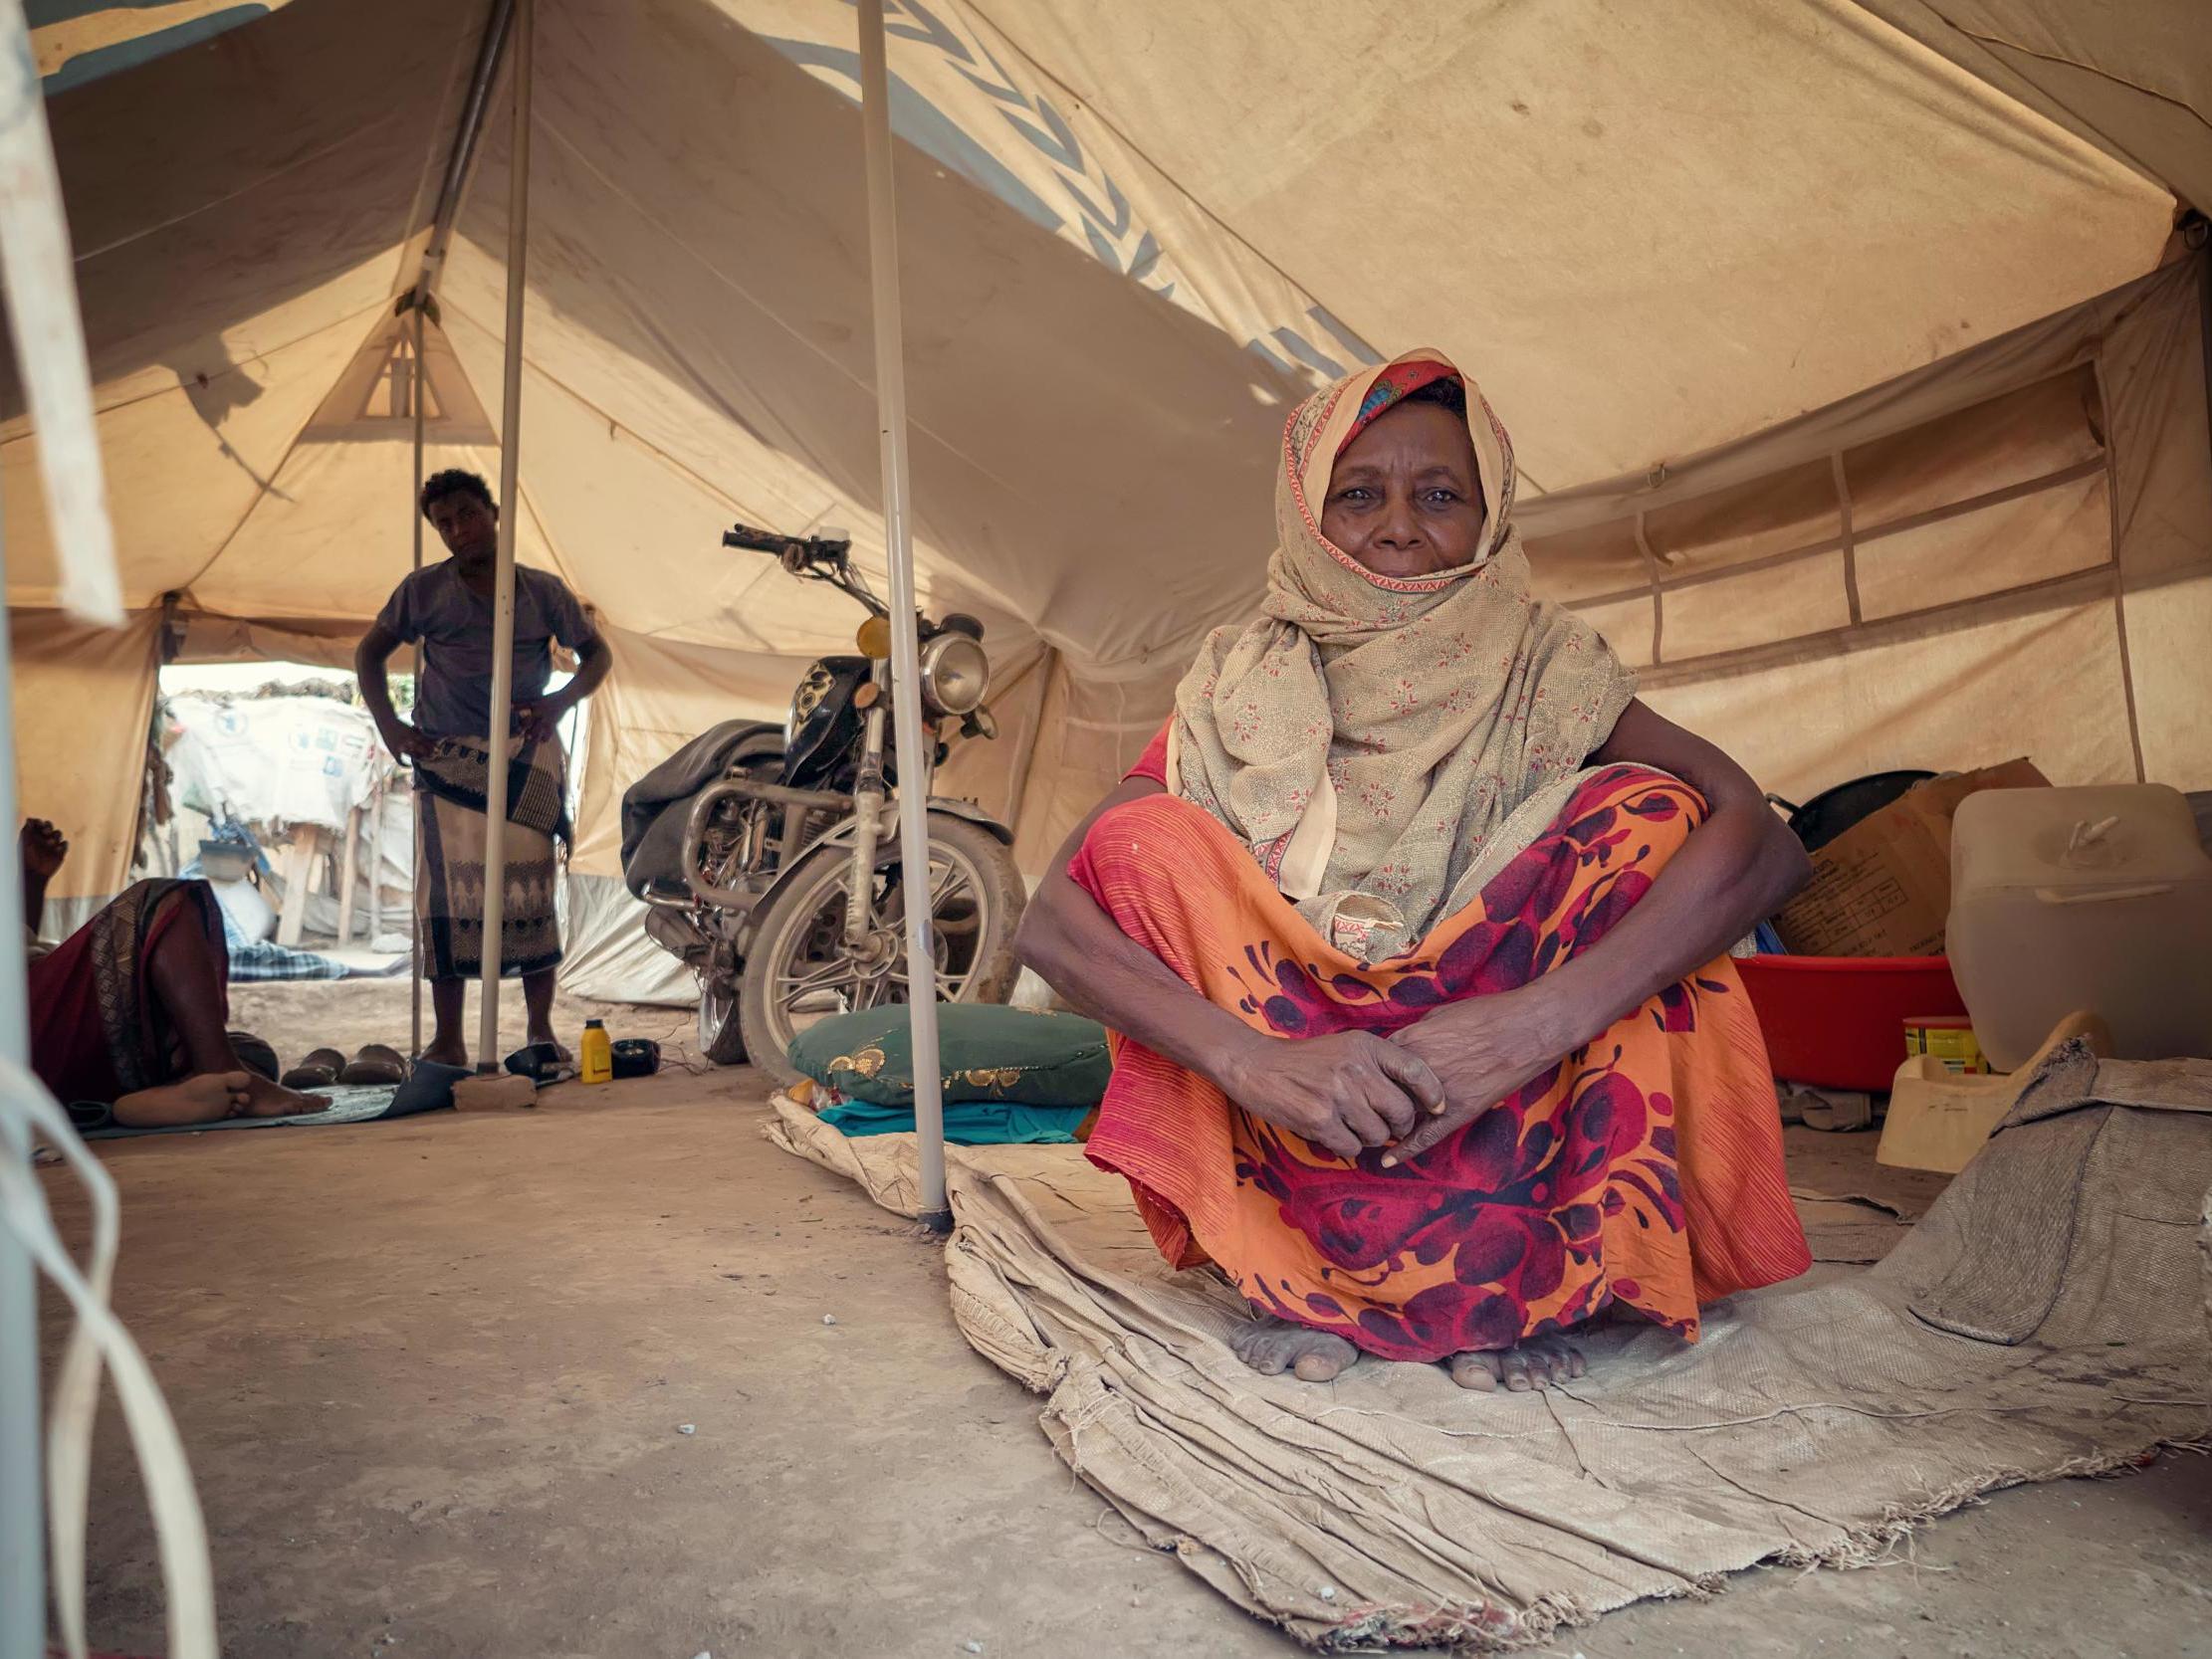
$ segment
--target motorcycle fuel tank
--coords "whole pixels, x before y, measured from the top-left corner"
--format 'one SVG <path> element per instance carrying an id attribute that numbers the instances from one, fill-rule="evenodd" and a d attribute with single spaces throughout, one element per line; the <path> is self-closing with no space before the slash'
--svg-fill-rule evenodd
<path id="1" fill-rule="evenodd" d="M 794 693 L 788 721 L 781 782 L 794 787 L 818 787 L 857 749 L 862 716 L 853 701 L 860 686 L 868 682 L 872 666 L 868 658 L 859 656 L 826 657 L 812 664 Z"/>

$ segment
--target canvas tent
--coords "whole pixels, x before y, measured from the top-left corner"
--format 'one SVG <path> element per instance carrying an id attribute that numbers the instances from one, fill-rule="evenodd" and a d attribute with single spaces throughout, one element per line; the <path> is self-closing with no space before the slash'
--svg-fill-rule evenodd
<path id="1" fill-rule="evenodd" d="M 1649 699 L 1739 752 L 1770 787 L 1793 796 L 1882 764 L 1949 766 L 2031 751 L 2057 781 L 2212 778 L 2212 446 L 2205 431 L 2204 253 L 2176 221 L 2212 199 L 2212 69 L 2189 1 L 1902 0 L 1393 7 L 1387 28 L 1356 7 L 900 0 L 891 10 L 916 521 L 924 603 L 984 615 L 1002 674 L 1001 741 L 966 750 L 946 781 L 1009 816 L 1029 870 L 1149 737 L 1200 635 L 1250 610 L 1268 544 L 1272 457 L 1288 402 L 1342 367 L 1431 341 L 1474 368 L 1514 436 L 1539 582 L 1591 615 L 1644 674 Z M 66 896 L 89 903 L 125 881 L 140 732 L 160 660 L 263 655 L 337 663 L 410 560 L 411 332 L 393 307 L 414 280 L 492 7 L 435 0 L 296 0 L 235 29 L 57 91 L 49 104 L 71 215 L 129 622 L 102 635 L 61 620 L 21 393 L 0 386 L 0 467 L 26 810 L 74 814 Z M 621 785 L 717 718 L 779 714 L 806 658 L 844 643 L 859 615 L 716 540 L 734 518 L 795 531 L 841 523 L 879 575 L 882 556 L 852 11 L 832 0 L 542 0 L 538 21 L 520 547 L 595 607 L 619 661 L 592 712 L 569 896 L 574 989 L 651 996 L 679 985 L 618 886 L 615 817 Z M 489 120 L 426 332 L 431 462 L 496 471 L 508 154 L 499 119 Z M 81 39 L 122 63 L 132 8 L 74 17 Z"/>

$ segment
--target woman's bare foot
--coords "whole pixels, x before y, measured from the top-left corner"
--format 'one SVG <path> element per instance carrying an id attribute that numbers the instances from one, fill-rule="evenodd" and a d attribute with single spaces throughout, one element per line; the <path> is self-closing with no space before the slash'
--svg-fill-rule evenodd
<path id="1" fill-rule="evenodd" d="M 1467 1351 L 1443 1361 L 1454 1382 L 1474 1391 L 1528 1391 L 1583 1376 L 1588 1368 L 1581 1352 L 1559 1338 L 1530 1339 L 1512 1348 L 1496 1351 Z"/>
<path id="2" fill-rule="evenodd" d="M 457 1039 L 450 1042 L 434 1041 L 424 1049 L 420 1057 L 424 1061 L 449 1067 L 467 1069 L 469 1064 L 468 1052 L 464 1043 Z"/>
<path id="3" fill-rule="evenodd" d="M 303 1093 L 283 1087 L 278 1083 L 254 1074 L 248 1074 L 249 1081 L 243 1110 L 236 1115 L 263 1118 L 299 1116 L 327 1111 L 331 1105 L 329 1097 Z"/>
<path id="4" fill-rule="evenodd" d="M 1358 1351 L 1346 1339 L 1270 1318 L 1261 1318 L 1231 1339 L 1231 1346 L 1238 1358 L 1262 1374 L 1275 1375 L 1288 1371 L 1309 1382 L 1331 1382 L 1358 1359 Z"/>
<path id="5" fill-rule="evenodd" d="M 111 1110 L 115 1124 L 129 1128 L 162 1128 L 217 1122 L 241 1114 L 246 1108 L 255 1074 L 243 1071 L 199 1074 L 176 1082 L 124 1095 L 115 1101 Z"/>

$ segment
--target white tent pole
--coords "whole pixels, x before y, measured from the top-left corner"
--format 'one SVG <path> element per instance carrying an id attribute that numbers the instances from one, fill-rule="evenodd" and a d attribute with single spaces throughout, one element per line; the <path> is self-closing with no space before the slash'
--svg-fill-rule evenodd
<path id="1" fill-rule="evenodd" d="M 515 0 L 513 29 L 511 177 L 507 269 L 507 304 L 501 447 L 500 518 L 497 551 L 486 816 L 481 1014 L 477 1070 L 499 1072 L 499 998 L 504 921 L 509 729 L 511 726 L 516 536 L 520 519 L 519 461 L 527 260 L 531 98 L 534 63 L 534 0 Z"/>
<path id="2" fill-rule="evenodd" d="M 0 1226 L 0 1659 L 38 1659 L 45 1653 L 47 1592 L 43 1531 L 45 1483 L 39 1441 L 39 1348 L 36 1320 L 37 1292 L 32 1260 L 20 1237 Z M 24 916 L 20 869 L 13 869 L 0 878 L 0 1055 L 28 1070 L 30 1064 L 24 923 L 39 921 Z M 0 827 L 19 823 L 12 701 L 12 645 L 6 620 L 0 617 Z M 28 1127 L 20 1118 L 0 1115 L 0 1159 L 27 1164 L 32 1153 Z"/>
<path id="3" fill-rule="evenodd" d="M 427 294 L 419 286 L 413 295 L 413 367 L 412 371 L 413 485 L 409 515 L 412 527 L 412 570 L 419 573 L 423 565 L 424 521 L 420 498 L 425 480 L 425 401 L 427 378 L 423 358 Z M 412 979 L 410 1059 L 419 1059 L 423 1050 L 423 961 L 419 905 L 410 903 Z M 410 798 L 411 836 L 410 889 L 418 892 L 422 869 L 421 798 Z M 411 670 L 419 697 L 421 664 L 420 645 L 410 648 Z M 372 867 L 370 891 L 373 897 L 380 872 Z"/>
<path id="4" fill-rule="evenodd" d="M 919 687 L 916 587 L 911 531 L 900 289 L 883 0 L 861 0 L 859 15 L 862 92 L 882 484 L 890 593 L 893 693 L 902 862 L 905 875 L 911 1036 L 920 1182 L 919 1220 L 939 1231 L 949 1230 L 944 1142 L 927 807 L 932 732 L 924 726 Z"/>
<path id="5" fill-rule="evenodd" d="M 414 496 L 409 508 L 413 526 L 413 570 L 421 570 L 424 534 L 420 499 L 424 468 L 427 372 L 424 357 L 425 317 L 472 172 L 493 88 L 506 54 L 514 0 L 496 0 L 480 48 L 412 294 L 414 313 Z M 411 1058 L 422 1055 L 423 959 L 418 913 L 412 920 L 411 951 L 414 967 L 411 1006 Z M 419 799 L 413 803 L 410 881 L 420 883 L 422 866 L 421 807 Z M 410 652 L 419 689 L 421 649 Z"/>

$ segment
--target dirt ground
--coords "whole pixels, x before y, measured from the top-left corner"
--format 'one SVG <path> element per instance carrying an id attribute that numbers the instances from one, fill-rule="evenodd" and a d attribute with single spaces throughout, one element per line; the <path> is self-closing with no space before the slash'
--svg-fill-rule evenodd
<path id="1" fill-rule="evenodd" d="M 188 1445 L 210 1526 L 227 1659 L 691 1659 L 695 1655 L 1286 1655 L 1297 1650 L 1139 1542 L 1048 1450 L 1030 1396 L 965 1347 L 946 1308 L 938 1247 L 831 1176 L 768 1145 L 757 1074 L 673 1070 L 654 1080 L 550 1093 L 541 1111 L 108 1142 L 101 1148 L 122 1191 L 125 1239 L 116 1302 L 162 1379 Z M 2170 1453 L 2143 1475 L 2013 1491 L 1926 1528 L 1880 1568 L 1742 1573 L 1716 1598 L 1633 1607 L 1554 1643 L 1558 1659 L 1656 1655 L 2212 1656 L 2212 1460 Z M 153 1541 L 118 1418 L 108 1414 L 96 1463 L 91 1607 L 96 1646 L 158 1654 L 162 1630 Z M 405 1036 L 404 983 L 241 987 L 237 1015 L 284 1051 Z M 1876 1167 L 1872 1138 L 1791 1133 L 1794 1178 L 1917 1207 L 1941 1184 Z M 606 1009 L 617 1035 L 688 1035 L 677 1011 Z M 84 1206 L 51 1170 L 47 1186 L 67 1235 L 83 1237 Z M 563 1002 L 563 1034 L 595 1008 Z M 58 1354 L 61 1328 L 50 1307 L 46 1354 Z"/>

